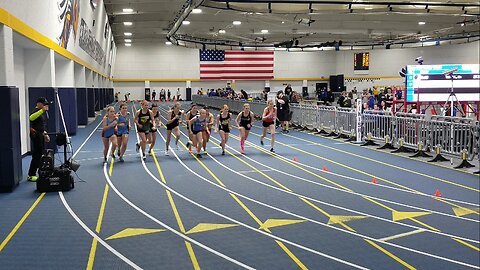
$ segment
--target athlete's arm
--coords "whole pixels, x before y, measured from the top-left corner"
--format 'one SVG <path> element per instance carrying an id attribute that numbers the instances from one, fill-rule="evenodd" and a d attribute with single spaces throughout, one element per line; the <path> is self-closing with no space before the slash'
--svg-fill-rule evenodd
<path id="1" fill-rule="evenodd" d="M 244 112 L 240 112 L 237 116 L 235 120 L 236 126 L 239 127 L 240 127 L 239 125 L 239 121 L 238 123 L 240 116 L 241 118 L 241 114 Z"/>

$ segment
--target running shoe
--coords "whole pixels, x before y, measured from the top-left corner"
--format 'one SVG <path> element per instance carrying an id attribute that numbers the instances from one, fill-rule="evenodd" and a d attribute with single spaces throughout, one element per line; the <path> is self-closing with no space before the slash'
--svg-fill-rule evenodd
<path id="1" fill-rule="evenodd" d="M 27 181 L 34 182 L 35 182 L 39 179 L 38 178 L 37 176 L 28 176 L 27 179 Z"/>
<path id="2" fill-rule="evenodd" d="M 204 150 L 204 155 L 207 155 L 207 150 Z"/>
<path id="3" fill-rule="evenodd" d="M 186 147 L 189 148 L 190 146 L 190 142 L 189 140 L 186 144 Z M 177 145 L 177 147 L 178 147 L 178 146 Z"/>
<path id="4" fill-rule="evenodd" d="M 152 156 L 153 154 L 152 153 L 152 149 L 149 149 L 149 155 Z"/>
<path id="5" fill-rule="evenodd" d="M 275 153 L 275 152 L 273 148 L 272 149 L 271 147 L 270 152 Z"/>
<path id="6" fill-rule="evenodd" d="M 202 156 L 199 152 L 198 154 L 196 154 L 197 159 L 198 158 L 202 158 Z"/>
<path id="7" fill-rule="evenodd" d="M 140 147 L 139 143 L 136 143 L 136 151 L 138 154 Z"/>
<path id="8" fill-rule="evenodd" d="M 124 161 L 123 157 L 119 157 L 119 161 L 123 163 Z"/>
<path id="9" fill-rule="evenodd" d="M 164 156 L 169 156 L 169 154 L 168 150 L 165 150 L 164 154 L 166 155 Z"/>
<path id="10" fill-rule="evenodd" d="M 143 154 L 143 157 L 142 158 L 144 162 L 146 160 L 146 156 L 144 152 Z"/>
<path id="11" fill-rule="evenodd" d="M 105 156 L 104 161 L 103 163 L 107 163 L 107 158 Z"/>
<path id="12" fill-rule="evenodd" d="M 223 150 L 222 149 L 222 154 L 220 155 L 225 155 L 225 151 Z"/>
<path id="13" fill-rule="evenodd" d="M 263 140 L 260 140 L 260 143 L 263 147 L 264 144 Z"/>

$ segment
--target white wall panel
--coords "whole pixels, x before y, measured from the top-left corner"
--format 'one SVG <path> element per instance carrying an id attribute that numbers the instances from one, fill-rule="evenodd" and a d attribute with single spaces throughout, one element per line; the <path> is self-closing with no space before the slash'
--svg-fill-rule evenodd
<path id="1" fill-rule="evenodd" d="M 132 100 L 143 100 L 145 97 L 145 86 L 144 82 L 129 82 L 127 83 L 114 83 L 114 91 L 116 92 L 120 92 L 119 97 L 119 99 L 124 99 L 124 95 L 127 93 L 131 93 L 130 98 Z M 158 98 L 158 93 L 157 96 Z"/>
<path id="2" fill-rule="evenodd" d="M 25 85 L 25 74 L 24 49 L 18 46 L 14 46 L 14 77 L 15 85 L 19 90 L 19 97 L 20 119 L 21 148 L 21 154 L 25 154 L 29 150 L 30 146 L 29 131 L 29 114 L 30 108 L 28 108 L 28 94 Z"/>

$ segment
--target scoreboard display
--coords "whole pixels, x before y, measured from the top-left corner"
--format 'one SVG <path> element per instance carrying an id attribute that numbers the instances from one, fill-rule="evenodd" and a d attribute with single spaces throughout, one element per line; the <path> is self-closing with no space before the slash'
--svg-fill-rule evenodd
<path id="1" fill-rule="evenodd" d="M 362 53 L 355 53 L 354 56 L 354 71 L 361 70 L 369 70 L 369 52 L 364 52 Z"/>
<path id="2" fill-rule="evenodd" d="M 446 64 L 442 65 L 411 65 L 407 66 L 406 83 L 407 92 L 406 96 L 408 102 L 425 101 L 446 101 L 449 97 L 451 90 L 455 93 L 459 101 L 480 101 L 480 77 L 478 64 Z"/>

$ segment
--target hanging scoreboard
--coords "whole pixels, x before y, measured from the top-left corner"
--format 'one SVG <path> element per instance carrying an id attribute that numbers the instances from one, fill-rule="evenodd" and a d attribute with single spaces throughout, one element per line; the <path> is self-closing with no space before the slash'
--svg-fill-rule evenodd
<path id="1" fill-rule="evenodd" d="M 354 56 L 354 71 L 367 70 L 369 70 L 369 52 L 363 52 L 361 53 L 355 53 Z"/>

